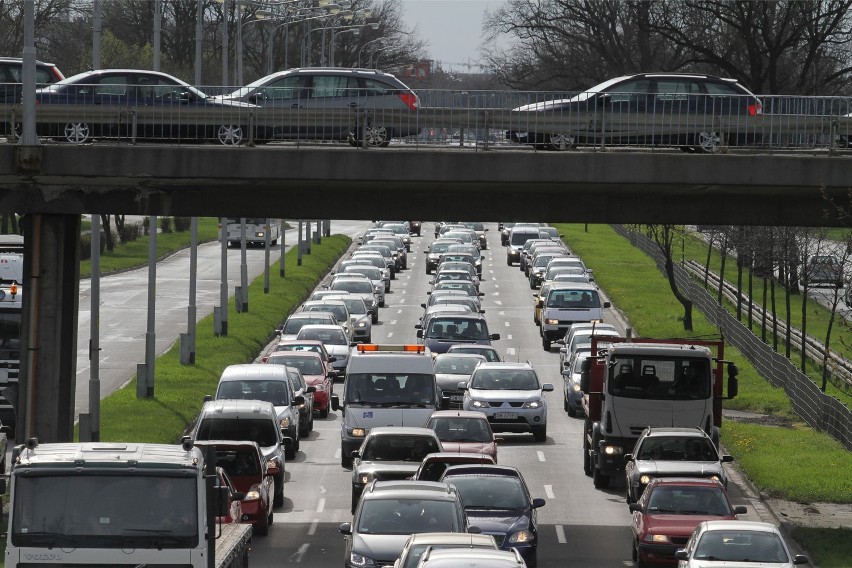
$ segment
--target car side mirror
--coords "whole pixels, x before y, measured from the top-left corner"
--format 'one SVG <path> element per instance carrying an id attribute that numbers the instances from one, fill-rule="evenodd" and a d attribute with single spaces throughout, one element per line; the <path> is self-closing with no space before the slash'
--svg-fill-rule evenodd
<path id="1" fill-rule="evenodd" d="M 425 309 L 427 307 L 426 303 L 421 303 L 421 305 L 420 306 Z"/>
<path id="2" fill-rule="evenodd" d="M 796 565 L 805 564 L 809 563 L 809 561 L 807 557 L 803 555 L 797 554 L 794 558 L 793 564 Z"/>
<path id="3" fill-rule="evenodd" d="M 330 363 L 334 362 L 338 361 L 337 360 L 336 356 L 329 356 L 328 360 Z"/>
<path id="4" fill-rule="evenodd" d="M 463 391 L 467 390 L 468 388 L 468 383 L 466 382 L 459 382 L 457 385 L 457 389 Z"/>
<path id="5" fill-rule="evenodd" d="M 687 551 L 683 549 L 679 549 L 677 550 L 676 550 L 674 555 L 675 559 L 679 560 L 683 560 L 685 561 L 689 559 L 689 557 Z"/>
<path id="6" fill-rule="evenodd" d="M 736 506 L 733 511 L 735 515 L 743 515 L 747 514 L 747 507 L 743 506 Z"/>
<path id="7" fill-rule="evenodd" d="M 349 344 L 350 347 L 353 347 L 357 345 L 359 343 L 355 341 L 351 341 Z"/>
<path id="8" fill-rule="evenodd" d="M 501 337 L 499 333 L 495 333 L 490 335 L 490 340 L 500 340 L 500 336 Z"/>
<path id="9" fill-rule="evenodd" d="M 485 310 L 484 309 L 480 309 L 479 312 L 481 314 L 485 314 Z"/>
<path id="10" fill-rule="evenodd" d="M 721 458 L 721 462 L 724 463 L 729 463 L 734 461 L 734 457 L 731 455 L 722 455 Z"/>
<path id="11" fill-rule="evenodd" d="M 609 308 L 611 307 L 611 303 L 607 301 L 606 300 L 603 304 L 603 308 Z"/>
<path id="12" fill-rule="evenodd" d="M 643 508 L 641 504 L 637 503 L 631 503 L 629 506 L 629 510 L 632 512 L 642 512 Z"/>
<path id="13" fill-rule="evenodd" d="M 312 393 L 316 392 L 316 387 L 314 386 L 308 386 L 305 391 L 307 393 Z"/>
<path id="14" fill-rule="evenodd" d="M 485 295 L 485 293 L 483 292 L 479 292 L 478 294 L 479 296 L 484 297 Z"/>
<path id="15" fill-rule="evenodd" d="M 416 333 L 416 337 L 419 338 L 423 338 L 423 331 L 422 329 L 418 329 Z"/>
<path id="16" fill-rule="evenodd" d="M 339 525 L 339 532 L 344 535 L 351 535 L 352 533 L 351 527 L 351 523 L 349 522 L 344 522 Z"/>
<path id="17" fill-rule="evenodd" d="M 531 505 L 533 509 L 539 508 L 544 506 L 546 503 L 545 499 L 541 498 L 534 498 Z"/>
<path id="18" fill-rule="evenodd" d="M 418 323 L 414 325 L 415 329 L 422 329 L 422 324 L 420 323 Z"/>
<path id="19" fill-rule="evenodd" d="M 304 404 L 305 400 L 304 396 L 300 395 L 298 395 L 294 397 L 292 406 L 293 405 L 300 405 Z"/>
<path id="20" fill-rule="evenodd" d="M 546 392 L 550 392 L 554 390 L 554 388 L 553 384 L 549 383 L 544 383 L 542 387 L 542 391 Z"/>
<path id="21" fill-rule="evenodd" d="M 625 454 L 623 459 L 625 463 L 628 462 L 633 461 L 633 455 L 629 453 L 627 454 Z"/>
<path id="22" fill-rule="evenodd" d="M 352 459 L 360 459 L 360 451 L 358 450 L 353 450 L 351 454 Z"/>

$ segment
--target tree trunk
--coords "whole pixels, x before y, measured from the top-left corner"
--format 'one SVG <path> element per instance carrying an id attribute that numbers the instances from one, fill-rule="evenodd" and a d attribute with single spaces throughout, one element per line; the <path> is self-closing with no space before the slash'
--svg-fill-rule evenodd
<path id="1" fill-rule="evenodd" d="M 106 246 L 106 250 L 110 251 L 114 251 L 115 244 L 112 231 L 110 225 L 110 215 L 101 215 L 102 230 L 103 230 Z"/>
<path id="2" fill-rule="evenodd" d="M 722 304 L 725 278 L 725 272 L 727 256 L 727 239 L 723 239 L 723 240 L 720 244 L 722 245 L 721 256 L 721 261 L 720 270 L 718 291 L 717 300 L 719 304 Z"/>
<path id="3" fill-rule="evenodd" d="M 762 308 L 761 329 L 761 338 L 764 343 L 768 342 L 767 341 L 767 315 L 768 311 L 767 307 L 768 293 L 768 279 L 764 278 L 763 281 Z"/>
<path id="4" fill-rule="evenodd" d="M 114 219 L 117 233 L 121 242 L 127 243 L 126 237 L 125 228 L 125 215 L 114 215 Z"/>
<path id="5" fill-rule="evenodd" d="M 743 265 L 742 261 L 741 256 L 738 255 L 737 260 L 737 293 L 736 312 L 738 321 L 742 321 L 742 289 Z"/>
<path id="6" fill-rule="evenodd" d="M 753 330 L 753 273 L 754 267 L 753 262 L 749 271 L 748 278 L 748 326 L 750 331 Z"/>
<path id="7" fill-rule="evenodd" d="M 803 340 L 801 343 L 801 354 L 800 369 L 802 373 L 806 373 L 806 358 L 807 358 L 804 338 L 806 337 L 807 331 L 807 302 L 809 286 L 807 280 L 805 280 L 802 287 L 801 330 Z"/>
<path id="8" fill-rule="evenodd" d="M 675 297 L 681 304 L 684 310 L 683 323 L 685 331 L 693 331 L 692 312 L 693 303 L 681 293 L 677 285 L 674 275 L 673 261 L 670 256 L 666 256 L 665 268 L 670 287 Z"/>
<path id="9" fill-rule="evenodd" d="M 775 280 L 774 278 L 770 280 L 771 313 L 772 317 L 773 347 L 774 351 L 778 352 L 778 340 L 777 319 L 776 298 L 775 289 L 776 291 Z"/>
<path id="10" fill-rule="evenodd" d="M 708 286 L 709 274 L 709 266 L 711 261 L 711 257 L 713 248 L 714 234 L 711 233 L 710 237 L 708 242 L 707 253 L 704 270 L 704 284 L 705 290 Z"/>

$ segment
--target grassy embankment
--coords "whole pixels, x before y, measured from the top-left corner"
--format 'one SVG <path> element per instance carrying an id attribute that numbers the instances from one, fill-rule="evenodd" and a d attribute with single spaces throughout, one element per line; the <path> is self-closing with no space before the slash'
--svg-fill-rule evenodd
<path id="1" fill-rule="evenodd" d="M 725 402 L 726 407 L 778 416 L 790 426 L 767 426 L 726 421 L 722 429 L 722 442 L 744 472 L 761 491 L 783 498 L 804 502 L 852 503 L 852 454 L 827 435 L 810 429 L 796 416 L 784 391 L 771 385 L 761 377 L 741 354 L 728 345 L 725 358 L 735 361 L 740 369 L 739 397 Z M 615 233 L 609 226 L 593 225 L 585 233 L 584 225 L 558 225 L 567 243 L 595 272 L 596 280 L 627 317 L 639 336 L 656 337 L 718 337 L 718 331 L 696 309 L 693 313 L 694 332 L 683 332 L 682 308 L 670 291 L 667 282 L 652 260 Z M 821 568 L 848 568 L 852 552 L 852 526 L 835 529 L 802 529 L 796 531 L 795 536 Z"/>

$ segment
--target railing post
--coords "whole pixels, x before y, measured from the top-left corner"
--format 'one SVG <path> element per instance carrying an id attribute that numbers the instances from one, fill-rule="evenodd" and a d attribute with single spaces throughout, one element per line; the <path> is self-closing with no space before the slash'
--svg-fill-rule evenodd
<path id="1" fill-rule="evenodd" d="M 130 110 L 131 114 L 131 144 L 135 145 L 137 136 L 137 119 L 136 108 Z"/>
<path id="2" fill-rule="evenodd" d="M 255 147 L 255 143 L 254 136 L 256 119 L 253 111 L 249 111 L 248 131 L 248 141 L 246 142 L 246 146 L 251 147 Z"/>

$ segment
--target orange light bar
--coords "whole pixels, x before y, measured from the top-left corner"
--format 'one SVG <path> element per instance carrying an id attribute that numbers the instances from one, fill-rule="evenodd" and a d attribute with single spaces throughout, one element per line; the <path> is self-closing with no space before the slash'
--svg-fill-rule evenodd
<path id="1" fill-rule="evenodd" d="M 386 352 L 392 351 L 395 352 L 406 352 L 425 353 L 426 348 L 425 345 L 417 344 L 360 344 L 356 346 L 357 352 L 377 352 L 381 351 Z"/>
<path id="2" fill-rule="evenodd" d="M 10 293 L 12 297 L 16 296 L 18 291 L 18 287 L 16 283 L 12 283 L 10 287 Z"/>

